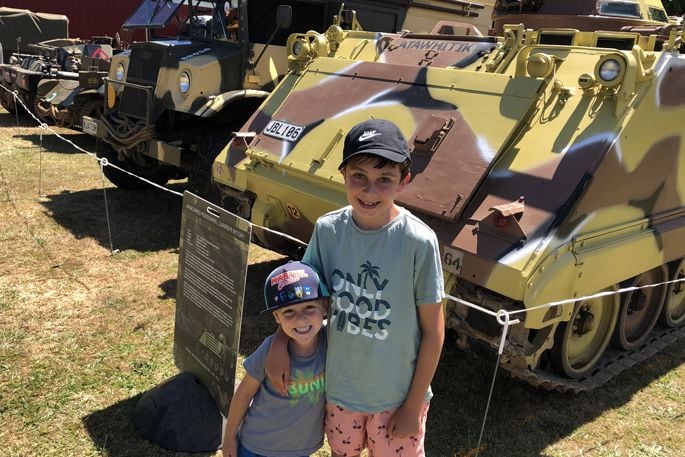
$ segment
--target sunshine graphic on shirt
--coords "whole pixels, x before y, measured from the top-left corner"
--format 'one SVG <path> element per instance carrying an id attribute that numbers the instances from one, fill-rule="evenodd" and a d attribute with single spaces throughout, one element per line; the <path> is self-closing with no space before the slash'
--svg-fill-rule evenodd
<path id="1" fill-rule="evenodd" d="M 295 368 L 294 376 L 291 376 L 288 390 L 290 399 L 289 402 L 292 407 L 302 398 L 308 399 L 312 404 L 317 403 L 320 399 L 325 387 L 325 375 L 322 373 L 315 375 L 312 370 L 303 371 Z"/>

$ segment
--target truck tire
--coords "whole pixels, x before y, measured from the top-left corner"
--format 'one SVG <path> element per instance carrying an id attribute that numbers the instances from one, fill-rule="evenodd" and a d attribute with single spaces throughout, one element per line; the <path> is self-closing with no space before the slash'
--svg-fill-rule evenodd
<path id="1" fill-rule="evenodd" d="M 96 154 L 98 158 L 105 158 L 110 163 L 122 169 L 160 185 L 165 185 L 170 178 L 175 174 L 169 167 L 162 166 L 157 163 L 146 166 L 142 166 L 130 160 L 126 160 L 122 161 L 118 159 L 118 154 L 109 144 L 98 140 L 97 145 Z M 118 169 L 110 166 L 104 166 L 103 172 L 110 182 L 120 189 L 129 190 L 143 190 L 152 188 L 152 185 Z"/>

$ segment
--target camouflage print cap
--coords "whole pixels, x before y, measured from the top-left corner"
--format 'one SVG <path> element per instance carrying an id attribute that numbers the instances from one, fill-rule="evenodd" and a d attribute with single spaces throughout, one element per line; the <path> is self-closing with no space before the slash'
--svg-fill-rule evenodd
<path id="1" fill-rule="evenodd" d="M 395 124 L 387 120 L 381 119 L 372 119 L 362 122 L 351 128 L 345 139 L 343 151 L 343 159 L 339 167 L 341 169 L 349 159 L 360 154 L 367 154 L 376 155 L 389 160 L 393 162 L 400 163 L 410 160 L 409 146 L 403 134 Z"/>
<path id="2" fill-rule="evenodd" d="M 272 271 L 267 278 L 264 287 L 264 292 L 266 307 L 264 312 L 276 310 L 285 307 L 300 303 L 326 298 L 330 296 L 325 286 L 321 281 L 316 271 L 310 266 L 302 262 L 296 261 L 291 261 Z"/>

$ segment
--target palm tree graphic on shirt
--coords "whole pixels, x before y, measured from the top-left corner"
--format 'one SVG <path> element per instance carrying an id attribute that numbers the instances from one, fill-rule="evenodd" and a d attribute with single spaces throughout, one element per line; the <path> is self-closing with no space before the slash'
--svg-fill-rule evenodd
<path id="1" fill-rule="evenodd" d="M 361 273 L 363 280 L 363 288 L 366 289 L 367 281 L 369 277 L 373 278 L 379 276 L 379 266 L 374 266 L 371 262 L 367 260 L 364 264 L 360 265 L 361 270 L 362 269 Z"/>

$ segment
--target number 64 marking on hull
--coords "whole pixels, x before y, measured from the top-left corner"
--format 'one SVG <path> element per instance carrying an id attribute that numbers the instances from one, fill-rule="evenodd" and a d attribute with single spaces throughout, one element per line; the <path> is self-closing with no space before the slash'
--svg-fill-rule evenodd
<path id="1" fill-rule="evenodd" d="M 444 247 L 441 257 L 442 262 L 444 267 L 446 271 L 459 275 L 461 274 L 461 270 L 463 263 L 463 258 L 464 254 L 457 250 L 448 247 Z"/>

